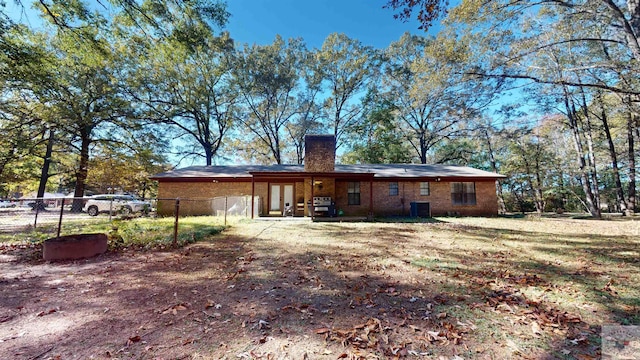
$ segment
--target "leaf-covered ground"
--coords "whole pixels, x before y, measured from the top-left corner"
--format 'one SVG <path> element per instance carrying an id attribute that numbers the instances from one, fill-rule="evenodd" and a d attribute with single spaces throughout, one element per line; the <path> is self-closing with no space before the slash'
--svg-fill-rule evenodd
<path id="1" fill-rule="evenodd" d="M 304 220 L 237 223 L 223 233 L 175 251 L 129 251 L 109 253 L 93 259 L 74 262 L 46 263 L 23 255 L 34 249 L 4 245 L 0 250 L 0 359 L 392 359 L 396 358 L 489 359 L 600 358 L 600 329 L 603 324 L 640 325 L 640 221 L 616 220 L 440 218 L 428 223 L 312 223 Z"/>

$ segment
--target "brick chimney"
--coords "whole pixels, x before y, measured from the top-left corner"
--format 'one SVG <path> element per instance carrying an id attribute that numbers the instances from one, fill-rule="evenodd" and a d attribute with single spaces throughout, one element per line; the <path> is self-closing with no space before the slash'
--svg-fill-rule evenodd
<path id="1" fill-rule="evenodd" d="M 305 149 L 304 168 L 306 172 L 334 172 L 335 168 L 335 160 L 336 150 L 335 152 L 336 141 L 334 135 L 305 135 Z"/>

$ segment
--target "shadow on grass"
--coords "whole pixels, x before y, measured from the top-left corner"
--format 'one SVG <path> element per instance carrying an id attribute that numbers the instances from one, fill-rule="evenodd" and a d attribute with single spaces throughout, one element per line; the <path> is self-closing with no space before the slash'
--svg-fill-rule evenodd
<path id="1" fill-rule="evenodd" d="M 549 358 L 584 355 L 599 355 L 599 326 L 605 322 L 638 324 L 638 263 L 629 263 L 627 252 L 637 251 L 636 240 L 626 236 L 614 242 L 605 237 L 570 234 L 556 235 L 540 232 L 450 224 L 440 221 L 431 223 L 407 224 L 266 224 L 253 236 L 228 235 L 209 237 L 184 249 L 140 255 L 119 254 L 90 270 L 77 283 L 94 280 L 96 291 L 83 296 L 80 288 L 69 288 L 75 307 L 66 312 L 95 313 L 107 304 L 119 304 L 97 319 L 84 321 L 31 345 L 15 338 L 8 348 L 30 354 L 53 345 L 60 349 L 61 355 L 87 357 L 97 353 L 130 358 L 176 357 L 197 353 L 236 358 L 243 354 L 287 353 L 291 358 L 320 357 L 324 354 L 370 354 L 385 358 L 416 353 L 434 357 L 459 355 L 465 358 Z M 43 285 L 42 278 L 21 280 L 12 290 L 20 297 L 5 306 L 13 308 L 34 298 L 51 297 L 55 290 Z M 626 272 L 627 280 L 609 284 L 610 277 Z M 318 233 L 332 240 L 325 243 L 311 241 Z M 83 339 L 89 334 L 95 334 L 91 343 Z M 204 229 L 194 226 L 193 234 Z"/>

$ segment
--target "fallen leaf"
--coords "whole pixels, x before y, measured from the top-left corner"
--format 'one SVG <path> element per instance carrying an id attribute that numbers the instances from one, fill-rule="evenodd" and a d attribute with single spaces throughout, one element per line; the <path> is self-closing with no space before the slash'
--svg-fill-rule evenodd
<path id="1" fill-rule="evenodd" d="M 51 309 L 47 311 L 43 311 L 37 314 L 38 317 L 39 315 L 39 317 L 54 313 L 57 311 L 55 309 Z"/>
<path id="2" fill-rule="evenodd" d="M 316 329 L 315 332 L 317 334 L 324 334 L 330 332 L 330 329 L 326 328 L 319 328 L 321 329 Z"/>
<path id="3" fill-rule="evenodd" d="M 439 319 L 443 319 L 447 317 L 447 313 L 445 312 L 441 313 L 440 313 L 436 315 L 436 318 Z"/>
<path id="4" fill-rule="evenodd" d="M 512 349 L 513 352 L 517 353 L 521 353 L 521 351 L 519 347 L 510 339 L 507 339 L 507 346 Z"/>
<path id="5" fill-rule="evenodd" d="M 271 328 L 270 323 L 264 320 L 259 320 L 258 324 L 258 328 L 261 329 L 269 329 Z"/>
<path id="6" fill-rule="evenodd" d="M 537 335 L 541 335 L 543 332 L 539 324 L 535 321 L 533 323 L 532 321 L 531 327 L 533 334 L 539 336 Z"/>
<path id="7" fill-rule="evenodd" d="M 136 336 L 130 337 L 131 338 L 127 339 L 133 343 L 141 341 L 141 337 L 137 335 Z"/>

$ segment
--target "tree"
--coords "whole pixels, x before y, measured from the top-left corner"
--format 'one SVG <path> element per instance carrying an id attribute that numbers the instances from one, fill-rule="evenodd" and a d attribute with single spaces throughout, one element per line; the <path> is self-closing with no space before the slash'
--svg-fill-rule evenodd
<path id="1" fill-rule="evenodd" d="M 132 108 L 120 88 L 118 79 L 114 76 L 117 68 L 125 65 L 118 62 L 113 50 L 105 39 L 97 32 L 93 33 L 94 41 L 89 43 L 77 43 L 74 34 L 60 31 L 47 40 L 50 52 L 56 56 L 49 65 L 52 80 L 43 88 L 38 90 L 38 102 L 50 104 L 56 119 L 49 119 L 62 133 L 67 134 L 68 146 L 78 152 L 78 163 L 75 171 L 76 179 L 74 197 L 79 198 L 83 197 L 87 178 L 91 147 L 93 143 L 115 141 L 125 146 L 135 143 L 132 132 L 139 129 L 136 123 L 131 121 L 134 117 Z M 81 200 L 75 200 L 73 207 L 73 211 L 81 211 L 82 205 Z M 87 35 L 92 30 L 85 29 Z M 98 49 L 95 44 L 101 44 Z"/>
<path id="2" fill-rule="evenodd" d="M 355 97 L 365 89 L 377 65 L 375 52 L 371 47 L 363 46 L 358 40 L 352 39 L 344 34 L 332 33 L 326 38 L 318 55 L 320 59 L 320 64 L 325 82 L 328 83 L 330 94 L 323 104 L 328 117 L 328 125 L 331 129 L 336 139 L 336 149 L 342 145 L 342 137 L 356 122 L 360 117 L 361 108 L 359 103 L 355 101 Z"/>
<path id="3" fill-rule="evenodd" d="M 165 171 L 168 171 L 170 167 L 166 165 L 166 159 L 162 156 L 157 154 L 157 150 L 150 146 L 146 149 L 138 149 L 134 153 L 125 148 L 108 146 L 113 144 L 101 144 L 94 149 L 92 159 L 90 160 L 89 175 L 87 183 L 87 188 L 96 193 L 122 192 L 136 195 L 142 198 L 152 195 L 155 190 L 154 184 L 148 180 L 149 176 Z"/>
<path id="4" fill-rule="evenodd" d="M 430 153 L 441 141 L 461 135 L 465 122 L 478 116 L 483 108 L 489 104 L 496 93 L 496 89 L 486 89 L 482 82 L 464 76 L 463 69 L 468 53 L 465 44 L 454 39 L 447 39 L 446 35 L 437 39 L 420 37 L 406 33 L 396 42 L 392 43 L 385 52 L 386 67 L 381 78 L 382 91 L 381 96 L 395 105 L 400 123 L 397 127 L 403 131 L 421 164 L 427 163 Z"/>
<path id="5" fill-rule="evenodd" d="M 0 31 L 0 56 L 3 60 L 0 66 L 0 89 L 2 93 L 3 100 L 0 104 L 1 124 L 5 138 L 0 141 L 4 142 L 4 151 L 0 152 L 0 178 L 6 175 L 3 171 L 10 163 L 12 167 L 32 168 L 32 164 L 37 163 L 37 158 L 41 159 L 37 197 L 42 197 L 45 193 L 47 182 L 50 176 L 49 170 L 52 163 L 52 156 L 54 149 L 54 134 L 57 127 L 47 121 L 55 115 L 49 104 L 39 102 L 39 96 L 47 92 L 51 77 L 47 70 L 52 57 L 36 43 L 40 38 L 25 27 L 13 24 L 6 20 L 5 26 Z M 22 174 L 31 174 L 37 176 L 31 171 Z"/>
<path id="6" fill-rule="evenodd" d="M 278 34 L 272 44 L 263 46 L 256 45 L 246 46 L 236 54 L 234 72 L 234 82 L 240 94 L 243 107 L 243 113 L 238 120 L 243 125 L 242 129 L 251 140 L 242 142 L 246 144 L 251 143 L 251 147 L 243 147 L 250 157 L 262 162 L 274 162 L 281 165 L 284 161 L 283 152 L 286 127 L 299 109 L 296 106 L 295 97 L 299 84 L 301 69 L 304 65 L 304 59 L 306 48 L 301 39 L 291 39 L 285 42 Z"/>
<path id="7" fill-rule="evenodd" d="M 417 8 L 417 19 L 421 25 L 420 25 L 419 29 L 427 30 L 432 24 L 436 20 L 446 13 L 448 2 L 447 0 L 388 0 L 387 4 L 384 7 L 400 11 L 394 15 L 394 18 L 399 19 L 405 22 L 411 19 L 415 8 Z"/>
<path id="8" fill-rule="evenodd" d="M 322 64 L 318 55 L 318 51 L 314 49 L 305 53 L 304 60 L 304 64 L 301 69 L 301 89 L 295 97 L 295 103 L 296 111 L 290 122 L 285 124 L 286 131 L 289 136 L 289 140 L 294 150 L 290 151 L 292 154 L 293 163 L 299 164 L 303 164 L 305 149 L 305 136 L 308 134 L 319 133 L 323 131 L 324 127 L 321 119 L 326 117 L 324 110 L 318 102 L 318 98 L 323 89 L 322 84 L 323 79 Z"/>
<path id="9" fill-rule="evenodd" d="M 233 48 L 233 43 L 226 33 L 215 39 L 212 35 L 203 45 L 193 48 L 176 41 L 168 41 L 158 44 L 147 44 L 142 56 L 136 57 L 137 64 L 129 94 L 145 110 L 147 118 L 154 124 L 169 126 L 171 137 L 186 142 L 188 149 L 179 153 L 184 157 L 203 157 L 207 165 L 211 165 L 234 121 L 237 116 L 237 95 L 231 84 L 231 64 L 229 58 Z"/>
<path id="10" fill-rule="evenodd" d="M 618 1 L 614 0 L 587 1 L 583 0 L 562 0 L 538 2 L 494 0 L 480 2 L 469 0 L 464 0 L 459 6 L 452 11 L 457 18 L 471 19 L 475 23 L 482 21 L 493 21 L 494 23 L 513 24 L 514 19 L 521 19 L 527 16 L 527 9 L 537 10 L 537 14 L 544 14 L 553 20 L 561 22 L 589 22 L 607 26 L 612 31 L 606 35 L 612 36 L 572 38 L 568 42 L 596 42 L 616 44 L 626 46 L 636 60 L 640 62 L 640 3 L 635 0 Z M 418 20 L 424 30 L 428 29 L 434 21 L 447 13 L 448 0 L 388 0 L 386 7 L 401 11 L 393 16 L 405 21 L 411 18 L 414 10 L 418 9 Z M 544 43 L 536 45 L 540 49 L 564 43 L 560 41 L 555 43 Z M 542 22 L 545 27 L 549 26 L 549 22 Z"/>
<path id="11" fill-rule="evenodd" d="M 411 150 L 403 136 L 397 129 L 396 109 L 393 104 L 384 100 L 376 99 L 374 93 L 370 92 L 364 100 L 364 120 L 352 129 L 351 138 L 351 150 L 343 155 L 341 159 L 342 163 L 368 163 L 377 164 L 410 163 L 412 159 Z"/>
<path id="12" fill-rule="evenodd" d="M 540 3 L 532 3 L 521 0 L 513 1 L 494 0 L 484 3 L 465 1 L 451 11 L 449 21 L 454 22 L 461 32 L 474 33 L 477 39 L 474 43 L 490 51 L 490 60 L 483 58 L 483 63 L 470 73 L 486 77 L 512 78 L 557 85 L 581 86 L 638 95 L 640 90 L 627 81 L 621 81 L 620 75 L 626 78 L 637 77 L 637 63 L 640 59 L 637 34 L 640 26 L 640 10 L 633 0 L 629 1 L 626 8 L 617 2 L 609 0 L 590 1 L 576 0 L 547 1 Z M 575 72 L 578 76 L 567 78 L 558 78 L 547 72 L 531 72 L 537 68 L 536 60 L 544 59 L 544 54 L 550 51 L 558 53 L 562 49 L 568 47 L 584 55 L 566 59 L 566 68 Z"/>

